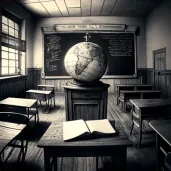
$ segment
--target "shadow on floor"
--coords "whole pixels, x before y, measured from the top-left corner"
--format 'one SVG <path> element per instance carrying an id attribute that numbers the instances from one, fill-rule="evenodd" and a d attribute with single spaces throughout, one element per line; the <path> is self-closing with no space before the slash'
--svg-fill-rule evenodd
<path id="1" fill-rule="evenodd" d="M 6 163 L 4 163 L 4 170 L 7 171 L 42 171 L 42 169 L 39 165 L 32 163 L 27 162 L 23 163 L 19 163 L 18 161 L 18 163 L 10 161 Z"/>

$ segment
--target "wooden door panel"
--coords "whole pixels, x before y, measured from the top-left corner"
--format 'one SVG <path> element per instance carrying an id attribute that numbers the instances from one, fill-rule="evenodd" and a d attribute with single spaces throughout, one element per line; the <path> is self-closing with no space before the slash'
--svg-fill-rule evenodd
<path id="1" fill-rule="evenodd" d="M 161 49 L 154 51 L 153 52 L 154 73 L 154 79 L 155 89 L 163 91 L 162 92 L 163 97 L 166 97 L 166 79 L 165 75 L 162 74 L 162 72 L 166 70 L 166 48 L 162 48 L 164 49 Z"/>

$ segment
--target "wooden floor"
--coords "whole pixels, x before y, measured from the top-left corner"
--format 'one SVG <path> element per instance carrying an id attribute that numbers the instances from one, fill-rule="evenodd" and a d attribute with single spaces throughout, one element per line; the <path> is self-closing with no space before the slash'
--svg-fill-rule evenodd
<path id="1" fill-rule="evenodd" d="M 144 126 L 145 134 L 143 134 L 142 146 L 141 150 L 136 148 L 137 136 L 137 129 L 133 130 L 133 134 L 131 137 L 129 134 L 131 127 L 131 118 L 129 112 L 125 113 L 121 112 L 120 108 L 116 104 L 115 99 L 113 95 L 109 95 L 108 100 L 108 120 L 116 120 L 126 135 L 131 141 L 133 143 L 133 147 L 128 148 L 127 155 L 127 171 L 151 171 L 155 170 L 155 158 L 156 154 L 155 149 L 155 134 L 151 130 L 146 122 L 144 122 Z M 26 157 L 26 161 L 24 165 L 20 162 L 17 162 L 17 158 L 19 151 L 18 149 L 14 149 L 8 148 L 5 152 L 5 158 L 9 153 L 10 155 L 9 159 L 5 163 L 5 170 L 10 171 L 43 171 L 44 164 L 43 155 L 43 150 L 37 147 L 37 143 L 51 123 L 54 121 L 65 121 L 65 113 L 64 94 L 56 94 L 56 108 L 48 114 L 44 114 L 40 112 L 40 124 L 36 126 L 32 125 L 32 130 L 25 131 L 25 138 L 29 141 L 27 154 Z M 92 171 L 96 170 L 95 163 L 95 158 L 63 158 L 63 160 L 60 158 L 58 161 L 58 167 L 59 171 Z M 110 158 L 100 158 L 98 168 L 99 171 L 110 170 Z"/>

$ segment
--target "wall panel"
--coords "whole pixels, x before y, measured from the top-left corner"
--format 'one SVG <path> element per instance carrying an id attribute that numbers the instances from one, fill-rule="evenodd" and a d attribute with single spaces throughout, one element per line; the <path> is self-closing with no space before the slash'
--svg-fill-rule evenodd
<path id="1" fill-rule="evenodd" d="M 25 97 L 26 86 L 26 82 L 27 76 L 22 76 L 18 77 L 14 77 L 3 79 L 1 77 L 0 82 L 0 100 L 1 100 L 8 97 Z"/>
<path id="2" fill-rule="evenodd" d="M 41 78 L 41 68 L 37 68 L 35 69 L 33 68 L 31 69 L 32 68 L 28 69 L 28 80 L 27 85 L 28 83 L 27 89 L 32 86 L 33 88 L 37 88 L 37 85 L 41 83 L 44 84 L 50 84 L 55 85 L 55 91 L 58 92 L 64 92 L 63 86 L 62 85 L 69 81 L 72 81 L 72 79 L 57 79 L 45 80 Z M 138 76 L 137 78 L 129 79 L 100 79 L 105 83 L 111 84 L 108 90 L 109 93 L 115 93 L 116 89 L 116 84 L 142 84 L 140 83 L 146 84 L 146 69 L 138 69 Z M 30 81 L 32 82 L 29 82 Z"/>

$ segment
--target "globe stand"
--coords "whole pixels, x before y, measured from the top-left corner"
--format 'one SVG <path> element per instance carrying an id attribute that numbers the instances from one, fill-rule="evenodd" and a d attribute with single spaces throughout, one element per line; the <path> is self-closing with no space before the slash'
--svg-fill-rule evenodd
<path id="1" fill-rule="evenodd" d="M 85 83 L 75 80 L 71 81 L 73 82 L 69 81 L 67 83 L 63 84 L 63 87 L 65 91 L 65 101 L 66 119 L 67 121 L 81 119 L 86 120 L 90 120 L 107 119 L 107 108 L 108 92 L 109 84 L 106 84 L 100 81 L 95 82 L 91 83 Z"/>

